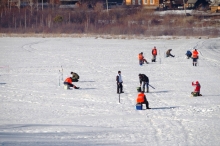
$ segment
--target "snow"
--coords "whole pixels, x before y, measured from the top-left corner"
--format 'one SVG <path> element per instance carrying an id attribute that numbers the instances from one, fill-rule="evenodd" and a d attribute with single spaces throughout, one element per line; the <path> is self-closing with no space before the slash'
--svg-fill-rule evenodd
<path id="1" fill-rule="evenodd" d="M 53 146 L 75 145 L 80 146 L 104 145 L 141 146 L 145 145 L 154 146 L 158 145 L 173 146 L 179 145 L 213 146 L 219 145 L 220 139 L 220 60 L 220 38 L 196 38 L 124 39 L 106 39 L 99 37 L 83 37 L 79 38 L 65 37 L 48 38 L 34 37 L 0 37 L 0 112 L 0 146 L 42 146 L 46 145 Z M 149 76 L 150 84 L 157 89 L 150 88 L 150 93 L 146 93 L 151 110 L 135 110 L 135 100 L 138 94 L 136 89 L 139 85 L 138 73 L 143 73 Z M 70 76 L 71 71 L 77 72 L 80 76 L 80 81 L 74 84 L 81 89 L 64 90 L 62 80 Z M 196 48 L 199 52 L 199 63 L 197 67 L 192 66 L 192 60 L 185 57 L 185 52 Z M 116 92 L 116 76 L 119 69 L 122 73 L 123 83 L 125 93 L 120 95 L 120 104 L 119 96 Z M 190 94 L 194 88 L 191 83 L 198 80 L 201 84 L 201 92 L 203 96 L 191 98 Z M 138 65 L 137 54 L 143 52 L 145 57 L 151 64 Z M 155 45 L 158 50 L 157 62 L 151 63 L 151 50 Z M 175 58 L 165 58 L 164 54 L 170 47 Z"/>

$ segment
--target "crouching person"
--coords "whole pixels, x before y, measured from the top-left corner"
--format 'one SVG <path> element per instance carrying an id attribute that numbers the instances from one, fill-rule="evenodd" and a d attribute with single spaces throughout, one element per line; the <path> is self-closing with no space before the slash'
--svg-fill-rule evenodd
<path id="1" fill-rule="evenodd" d="M 142 90 L 138 95 L 136 100 L 137 104 L 146 104 L 146 109 L 150 109 L 149 106 L 149 104 L 146 98 L 146 96 Z"/>
<path id="2" fill-rule="evenodd" d="M 170 57 L 175 57 L 175 56 L 171 54 L 172 49 L 168 49 L 170 50 L 167 50 L 166 55 L 166 57 L 172 56 Z"/>
<path id="3" fill-rule="evenodd" d="M 192 54 L 191 51 L 188 50 L 185 55 L 187 56 L 187 59 L 191 58 Z"/>
<path id="4" fill-rule="evenodd" d="M 78 74 L 74 72 L 71 72 L 72 78 L 72 82 L 78 82 L 79 78 L 80 78 Z"/>
<path id="5" fill-rule="evenodd" d="M 201 86 L 199 82 L 197 80 L 196 83 L 192 82 L 192 86 L 195 86 L 194 92 L 190 93 L 194 96 L 203 96 L 200 94 L 200 90 Z"/>
<path id="6" fill-rule="evenodd" d="M 65 79 L 64 84 L 65 85 L 70 86 L 68 87 L 73 87 L 75 89 L 79 89 L 79 87 L 76 87 L 76 86 L 72 84 L 72 79 L 73 78 L 69 77 Z"/>

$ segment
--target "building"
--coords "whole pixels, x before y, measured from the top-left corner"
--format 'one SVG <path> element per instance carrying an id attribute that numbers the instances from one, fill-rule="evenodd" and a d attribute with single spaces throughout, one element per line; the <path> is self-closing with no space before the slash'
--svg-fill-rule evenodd
<path id="1" fill-rule="evenodd" d="M 125 5 L 130 6 L 141 6 L 148 9 L 158 9 L 160 4 L 160 0 L 125 0 Z"/>
<path id="2" fill-rule="evenodd" d="M 81 5 L 80 4 L 79 0 L 60 0 L 60 3 L 59 8 L 77 8 Z"/>

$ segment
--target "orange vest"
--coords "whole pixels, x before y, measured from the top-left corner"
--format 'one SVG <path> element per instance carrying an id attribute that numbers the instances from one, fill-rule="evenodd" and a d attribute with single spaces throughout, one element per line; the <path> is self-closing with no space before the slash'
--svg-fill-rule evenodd
<path id="1" fill-rule="evenodd" d="M 193 51 L 192 56 L 192 58 L 198 58 L 198 52 L 197 51 Z"/>
<path id="2" fill-rule="evenodd" d="M 143 60 L 143 55 L 141 54 L 138 55 L 139 60 Z"/>
<path id="3" fill-rule="evenodd" d="M 136 100 L 137 103 L 141 103 L 144 102 L 144 98 L 145 94 L 143 93 L 139 93 Z"/>
<path id="4" fill-rule="evenodd" d="M 65 78 L 67 79 L 63 82 L 67 82 L 71 84 L 72 84 L 72 80 L 69 76 L 69 78 Z"/>

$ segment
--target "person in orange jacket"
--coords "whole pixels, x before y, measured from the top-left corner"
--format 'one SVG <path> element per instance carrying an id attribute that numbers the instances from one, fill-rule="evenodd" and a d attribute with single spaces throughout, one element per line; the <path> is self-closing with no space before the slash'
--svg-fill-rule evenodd
<path id="1" fill-rule="evenodd" d="M 197 80 L 196 83 L 192 82 L 192 86 L 195 86 L 194 92 L 192 92 L 192 94 L 195 93 L 197 97 L 198 96 L 203 96 L 200 94 L 200 90 L 201 86 L 199 82 Z"/>
<path id="2" fill-rule="evenodd" d="M 149 107 L 149 103 L 146 98 L 146 96 L 142 90 L 138 95 L 136 99 L 136 103 L 139 104 L 146 104 L 146 109 L 152 109 L 150 108 Z"/>
<path id="3" fill-rule="evenodd" d="M 143 53 L 142 51 L 141 54 L 140 52 L 138 56 L 139 62 L 140 66 L 141 65 L 145 62 L 148 64 L 147 60 L 144 58 Z"/>
<path id="4" fill-rule="evenodd" d="M 192 56 L 193 62 L 193 66 L 197 66 L 197 63 L 198 55 L 199 54 L 196 48 L 193 52 L 192 50 Z"/>
<path id="5" fill-rule="evenodd" d="M 65 79 L 64 84 L 64 85 L 68 85 L 69 87 L 73 87 L 75 89 L 79 89 L 81 87 L 76 87 L 76 86 L 72 84 L 72 77 L 69 77 Z"/>
<path id="6" fill-rule="evenodd" d="M 152 53 L 153 57 L 152 58 L 152 62 L 156 62 L 157 50 L 155 46 L 154 47 L 152 50 Z"/>

